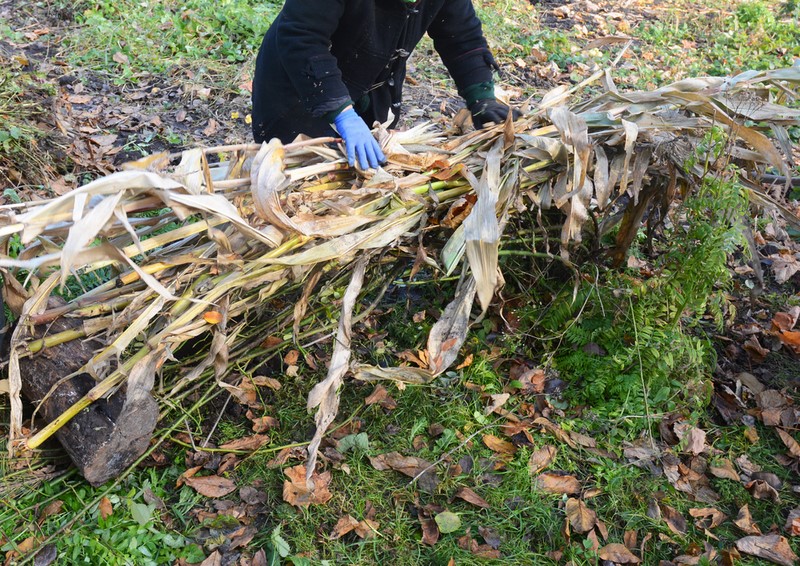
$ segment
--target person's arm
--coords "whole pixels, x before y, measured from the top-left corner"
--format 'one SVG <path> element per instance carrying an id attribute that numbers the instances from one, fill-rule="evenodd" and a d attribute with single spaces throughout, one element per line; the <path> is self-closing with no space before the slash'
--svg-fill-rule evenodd
<path id="1" fill-rule="evenodd" d="M 276 37 L 279 48 L 279 58 L 282 65 L 306 109 L 314 117 L 327 117 L 331 122 L 334 116 L 325 116 L 330 113 L 340 111 L 351 102 L 349 93 L 344 83 L 335 57 L 330 52 L 331 39 L 344 12 L 345 0 L 286 0 L 276 28 Z"/>
<path id="2" fill-rule="evenodd" d="M 436 49 L 443 61 L 472 114 L 475 126 L 479 128 L 488 122 L 503 122 L 510 110 L 514 119 L 520 116 L 519 112 L 496 100 L 494 90 L 493 71 L 499 69 L 490 51 L 482 30 L 481 23 L 474 10 L 471 0 L 452 0 L 446 2 L 428 30 Z"/>
<path id="3" fill-rule="evenodd" d="M 379 145 L 363 120 L 354 112 L 348 90 L 343 81 L 337 60 L 330 51 L 331 39 L 337 28 L 344 11 L 345 0 L 286 0 L 276 31 L 280 61 L 307 110 L 313 117 L 324 118 L 335 127 L 344 140 L 348 161 L 352 167 L 357 159 L 362 168 L 377 168 L 386 159 Z"/>

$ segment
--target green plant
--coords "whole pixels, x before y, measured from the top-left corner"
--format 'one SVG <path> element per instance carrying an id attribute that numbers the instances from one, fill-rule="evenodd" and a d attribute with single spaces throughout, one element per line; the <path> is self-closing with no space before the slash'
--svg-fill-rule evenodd
<path id="1" fill-rule="evenodd" d="M 553 367 L 580 384 L 570 389 L 578 400 L 590 404 L 600 415 L 615 416 L 673 410 L 680 406 L 700 408 L 708 402 L 711 395 L 707 378 L 715 360 L 711 344 L 702 332 L 694 332 L 693 328 L 704 323 L 708 313 L 719 330 L 724 324 L 726 304 L 724 293 L 731 279 L 727 264 L 729 256 L 743 245 L 740 222 L 747 207 L 746 194 L 736 181 L 735 170 L 729 166 L 724 177 L 706 175 L 694 194 L 687 197 L 673 219 L 674 227 L 665 240 L 664 249 L 654 262 L 654 276 L 644 280 L 636 275 L 607 273 L 607 283 L 601 287 L 584 283 L 574 302 L 571 291 L 556 301 L 541 324 L 550 332 L 561 332 L 568 347 L 558 348 L 553 354 Z M 687 165 L 708 171 L 708 164 L 721 157 L 727 141 L 721 130 L 715 129 L 706 136 Z"/>

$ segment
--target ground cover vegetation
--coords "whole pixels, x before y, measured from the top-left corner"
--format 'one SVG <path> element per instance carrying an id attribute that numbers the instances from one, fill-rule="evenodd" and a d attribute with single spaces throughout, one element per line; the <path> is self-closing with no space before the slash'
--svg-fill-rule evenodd
<path id="1" fill-rule="evenodd" d="M 638 218 L 588 219 L 584 241 L 570 246 L 569 262 L 558 254 L 563 213 L 529 209 L 513 217 L 498 255 L 505 285 L 486 315 L 472 326 L 454 366 L 429 383 L 346 381 L 337 416 L 322 447 L 318 489 L 303 500 L 305 450 L 315 428 L 304 399 L 325 376 L 350 272 L 326 275 L 305 318 L 306 340 L 294 341 L 290 322 L 300 285 L 256 307 L 278 323 L 245 330 L 247 345 L 228 359 L 245 384 L 236 395 L 214 384 L 213 371 L 164 401 L 154 443 L 143 460 L 117 480 L 92 488 L 73 470 L 57 445 L 3 460 L 0 548 L 10 563 L 204 564 L 496 564 L 793 564 L 800 532 L 797 445 L 798 265 L 797 188 L 764 185 L 755 193 L 741 179 L 730 130 L 712 126 L 686 152 L 681 166 L 700 173 L 694 186 L 677 186 L 666 207 L 649 207 L 642 230 Z M 59 195 L 111 172 L 128 160 L 198 145 L 210 146 L 248 141 L 248 78 L 254 51 L 279 3 L 102 3 L 61 4 L 51 1 L 23 14 L 0 2 L 0 138 L 4 204 L 20 205 Z M 475 2 L 503 71 L 499 84 L 512 99 L 530 111 L 553 86 L 574 86 L 607 65 L 620 91 L 649 90 L 686 78 L 788 67 L 800 56 L 797 5 L 791 2 L 507 2 Z M 351 348 L 363 364 L 426 366 L 426 337 L 456 291 L 458 272 L 445 276 L 414 255 L 378 258 L 355 309 Z M 426 120 L 448 129 L 458 105 L 445 73 L 426 42 L 412 60 L 407 125 Z M 169 209 L 156 209 L 141 215 L 152 239 L 179 227 Z M 67 301 L 105 283 L 106 276 L 75 276 L 67 282 Z M 799 129 L 790 125 L 774 132 L 796 159 Z M 182 362 L 192 366 L 204 359 L 212 341 L 202 336 Z M 575 105 L 600 91 L 590 84 L 567 101 Z M 467 214 L 455 206 L 445 218 L 458 223 Z M 23 246 L 12 238 L 4 254 L 18 255 Z M 625 241 L 623 257 L 606 256 Z M 797 169 L 767 174 L 798 177 Z"/>

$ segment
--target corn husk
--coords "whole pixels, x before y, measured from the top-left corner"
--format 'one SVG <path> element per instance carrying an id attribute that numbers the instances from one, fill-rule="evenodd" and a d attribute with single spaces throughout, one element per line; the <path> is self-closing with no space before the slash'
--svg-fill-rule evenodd
<path id="1" fill-rule="evenodd" d="M 768 167 L 788 177 L 786 127 L 800 123 L 800 111 L 789 106 L 800 82 L 800 67 L 686 80 L 653 91 L 620 93 L 602 71 L 572 89 L 560 88 L 546 95 L 538 108 L 515 122 L 460 135 L 444 134 L 425 124 L 404 132 L 376 131 L 389 163 L 379 171 L 353 171 L 329 138 L 199 149 L 141 160 L 62 196 L 45 201 L 0 208 L 0 262 L 7 300 L 20 317 L 11 345 L 8 388 L 12 397 L 11 440 L 21 439 L 19 360 L 65 340 L 95 336 L 107 344 L 83 367 L 98 383 L 81 407 L 115 391 L 126 380 L 139 360 L 149 359 L 162 348 L 174 358 L 163 366 L 165 378 L 152 389 L 161 402 L 210 374 L 218 386 L 233 390 L 230 359 L 252 360 L 267 348 L 249 328 L 266 328 L 279 335 L 290 328 L 297 339 L 314 331 L 303 326 L 315 286 L 344 273 L 353 273 L 338 333 L 336 370 L 312 391 L 308 409 L 319 407 L 314 447 L 336 414 L 336 397 L 350 358 L 345 339 L 362 279 L 376 281 L 389 270 L 384 263 L 410 254 L 421 235 L 444 228 L 434 221 L 466 194 L 478 194 L 470 213 L 448 229 L 449 238 L 440 250 L 427 250 L 426 263 L 438 276 L 454 273 L 467 255 L 469 267 L 455 299 L 433 331 L 428 344 L 430 367 L 405 371 L 421 383 L 431 379 L 452 365 L 467 332 L 475 295 L 485 312 L 501 280 L 497 260 L 507 216 L 517 210 L 556 208 L 563 212 L 560 253 L 567 260 L 571 243 L 580 240 L 591 212 L 599 216 L 601 225 L 617 211 L 622 194 L 636 204 L 645 187 L 667 185 L 665 179 L 678 174 L 690 186 L 707 174 L 727 175 L 724 164 L 701 159 L 688 171 L 684 165 L 711 127 L 723 127 L 729 136 L 728 161 L 736 161 L 744 181 L 760 202 L 781 204 L 780 189 L 769 195 L 759 188 L 757 175 Z M 74 295 L 65 305 L 48 306 L 47 299 L 57 286 L 76 285 L 110 268 L 112 279 Z M 30 328 L 64 316 L 76 318 L 83 323 L 75 335 L 35 339 Z M 364 379 L 397 378 L 405 372 L 359 365 L 354 373 Z M 276 316 L 269 301 L 291 292 L 299 299 L 291 314 Z M 181 345 L 209 335 L 207 352 L 181 360 Z M 24 441 L 33 449 L 57 429 L 58 423 L 46 426 Z M 604 93 L 582 92 L 599 78 L 608 86 Z M 12 238 L 24 247 L 18 255 L 10 254 Z M 385 262 L 363 262 L 380 251 Z"/>

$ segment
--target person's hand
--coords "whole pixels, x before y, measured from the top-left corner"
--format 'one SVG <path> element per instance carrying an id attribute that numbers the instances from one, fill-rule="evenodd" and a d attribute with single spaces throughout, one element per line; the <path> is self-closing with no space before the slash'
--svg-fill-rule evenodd
<path id="1" fill-rule="evenodd" d="M 377 168 L 386 159 L 378 143 L 364 121 L 351 107 L 340 113 L 334 120 L 335 127 L 344 140 L 348 161 L 351 166 L 355 165 L 356 156 L 362 169 Z"/>
<path id="2" fill-rule="evenodd" d="M 495 99 L 482 99 L 474 102 L 469 108 L 471 112 L 474 125 L 476 129 L 482 128 L 486 123 L 491 122 L 498 124 L 504 122 L 509 112 L 512 112 L 512 118 L 515 120 L 521 116 L 520 111 L 515 108 L 511 108 Z"/>

